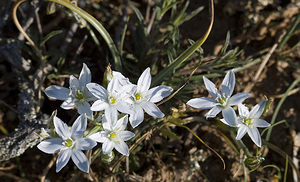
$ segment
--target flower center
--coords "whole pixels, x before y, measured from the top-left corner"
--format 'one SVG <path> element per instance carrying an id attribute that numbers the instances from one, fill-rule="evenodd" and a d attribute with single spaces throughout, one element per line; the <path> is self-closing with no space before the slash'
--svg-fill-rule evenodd
<path id="1" fill-rule="evenodd" d="M 77 90 L 75 94 L 76 98 L 79 100 L 80 100 L 84 99 L 83 92 L 82 94 L 81 90 Z"/>
<path id="2" fill-rule="evenodd" d="M 251 118 L 244 118 L 243 121 L 243 123 L 247 125 L 248 127 L 251 123 Z"/>
<path id="3" fill-rule="evenodd" d="M 110 103 L 113 104 L 116 102 L 116 98 L 114 97 L 110 97 Z"/>
<path id="4" fill-rule="evenodd" d="M 112 133 L 109 134 L 110 139 L 111 138 L 115 138 L 116 136 L 116 134 L 112 132 Z"/>
<path id="5" fill-rule="evenodd" d="M 66 139 L 68 140 L 64 141 L 64 145 L 68 147 L 71 147 L 73 145 L 73 141 L 70 139 Z"/>
<path id="6" fill-rule="evenodd" d="M 140 93 L 137 93 L 135 96 L 136 100 L 140 100 L 142 97 Z"/>

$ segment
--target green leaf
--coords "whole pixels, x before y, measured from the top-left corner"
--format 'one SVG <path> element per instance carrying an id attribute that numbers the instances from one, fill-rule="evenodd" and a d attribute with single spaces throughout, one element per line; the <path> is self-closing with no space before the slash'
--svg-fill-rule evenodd
<path id="1" fill-rule="evenodd" d="M 63 33 L 63 30 L 56 30 L 54 31 L 53 31 L 46 35 L 43 39 L 40 44 L 40 46 L 43 46 L 48 40 L 57 35 Z"/>

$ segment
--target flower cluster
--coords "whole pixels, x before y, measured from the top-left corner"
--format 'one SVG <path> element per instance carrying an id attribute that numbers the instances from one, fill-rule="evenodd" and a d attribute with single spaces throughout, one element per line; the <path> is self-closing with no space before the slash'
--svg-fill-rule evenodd
<path id="1" fill-rule="evenodd" d="M 124 142 L 129 140 L 135 136 L 134 132 L 126 131 L 128 120 L 133 128 L 137 127 L 144 119 L 144 111 L 151 116 L 155 118 L 163 118 L 164 114 L 160 110 L 155 104 L 172 93 L 173 89 L 168 86 L 157 86 L 150 89 L 151 79 L 150 68 L 145 69 L 139 78 L 136 84 L 131 83 L 128 78 L 124 77 L 120 72 L 113 71 L 107 79 L 109 82 L 106 88 L 96 83 L 91 83 L 91 72 L 84 63 L 78 79 L 74 76 L 70 76 L 69 88 L 62 87 L 57 85 L 53 85 L 46 88 L 44 92 L 49 98 L 64 101 L 60 106 L 64 109 L 72 109 L 77 108 L 79 116 L 74 123 L 70 130 L 67 125 L 56 116 L 53 119 L 55 134 L 44 131 L 43 136 L 48 137 L 37 146 L 41 151 L 51 154 L 60 152 L 56 164 L 56 172 L 59 172 L 68 162 L 70 157 L 77 167 L 84 172 L 89 172 L 89 163 L 87 158 L 81 150 L 89 150 L 96 146 L 97 142 L 102 143 L 102 152 L 106 155 L 111 155 L 113 149 L 124 155 L 129 156 L 129 150 L 128 145 Z M 88 119 L 95 122 L 96 124 L 93 130 L 87 130 L 87 123 Z"/>
<path id="2" fill-rule="evenodd" d="M 255 144 L 259 147 L 261 147 L 261 137 L 257 127 L 267 127 L 271 125 L 264 120 L 259 119 L 263 112 L 267 101 L 261 101 L 260 103 L 253 107 L 251 111 L 242 103 L 243 101 L 251 96 L 249 93 L 239 93 L 231 96 L 234 90 L 235 82 L 235 76 L 233 70 L 228 71 L 222 83 L 221 87 L 221 91 L 218 90 L 213 82 L 212 82 L 204 76 L 203 77 L 204 82 L 205 86 L 209 93 L 213 97 L 207 97 L 195 98 L 188 101 L 187 104 L 192 107 L 200 109 L 210 109 L 206 114 L 206 118 L 214 118 L 218 113 L 222 112 L 223 117 L 222 122 L 232 127 L 237 127 L 238 129 L 236 140 L 239 140 L 247 133 Z M 234 106 L 237 105 L 238 107 L 239 116 L 237 117 L 235 112 L 232 106 Z"/>

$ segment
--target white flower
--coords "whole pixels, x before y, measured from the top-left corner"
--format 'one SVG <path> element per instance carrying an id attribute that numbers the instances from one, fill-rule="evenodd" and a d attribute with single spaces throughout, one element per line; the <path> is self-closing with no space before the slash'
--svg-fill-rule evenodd
<path id="1" fill-rule="evenodd" d="M 249 109 L 246 106 L 242 104 L 238 104 L 239 117 L 236 117 L 236 116 L 235 112 L 232 112 L 224 117 L 224 119 L 221 119 L 222 122 L 230 126 L 237 127 L 238 127 L 238 131 L 237 133 L 236 140 L 240 140 L 247 132 L 251 139 L 258 147 L 261 147 L 261 137 L 257 127 L 261 127 L 261 128 L 270 126 L 270 124 L 264 120 L 258 118 L 262 115 L 262 114 L 264 110 L 266 103 L 265 99 L 258 104 L 254 106 L 250 112 L 249 113 Z"/>
<path id="2" fill-rule="evenodd" d="M 130 95 L 126 91 L 131 89 L 128 87 L 132 87 L 130 83 L 125 77 L 118 75 L 111 80 L 108 85 L 107 90 L 103 87 L 100 85 L 96 83 L 90 83 L 86 85 L 88 89 L 98 100 L 97 100 L 92 104 L 91 109 L 93 111 L 100 111 L 104 110 L 105 115 L 108 119 L 109 118 L 113 117 L 118 114 L 118 111 L 129 114 L 133 112 L 130 103 L 125 102 Z"/>
<path id="3" fill-rule="evenodd" d="M 191 106 L 192 107 L 200 109 L 210 109 L 208 113 L 205 114 L 206 118 L 212 118 L 222 111 L 223 118 L 228 113 L 232 112 L 234 110 L 230 107 L 236 105 L 243 102 L 246 99 L 252 95 L 248 93 L 239 93 L 232 96 L 231 96 L 233 92 L 235 84 L 235 76 L 233 71 L 228 71 L 222 83 L 221 91 L 216 90 L 215 84 L 208 79 L 204 76 L 203 77 L 204 82 L 205 86 L 212 98 L 207 97 L 195 98 L 188 101 L 187 104 Z"/>
<path id="4" fill-rule="evenodd" d="M 71 157 L 77 167 L 81 170 L 88 173 L 89 171 L 89 163 L 87 158 L 81 150 L 89 150 L 96 146 L 96 142 L 89 138 L 82 138 L 87 126 L 87 120 L 85 115 L 80 115 L 76 120 L 72 126 L 71 131 L 69 129 L 67 125 L 61 120 L 55 116 L 54 119 L 54 124 L 56 133 L 58 134 L 60 138 L 53 138 L 47 139 L 41 142 L 37 147 L 42 151 L 49 154 L 60 152 L 60 153 L 56 162 L 56 172 L 59 172 L 68 162 Z"/>
<path id="5" fill-rule="evenodd" d="M 111 153 L 114 148 L 120 153 L 124 155 L 129 156 L 129 150 L 127 144 L 124 142 L 127 141 L 135 136 L 135 134 L 129 131 L 124 131 L 127 125 L 128 121 L 128 115 L 125 115 L 125 116 L 118 120 L 117 121 L 117 116 L 111 117 L 113 118 L 108 118 L 104 117 L 102 125 L 103 125 L 104 131 L 101 131 L 91 135 L 90 138 L 98 142 L 103 143 L 102 148 L 103 154 L 107 154 Z"/>
<path id="6" fill-rule="evenodd" d="M 45 94 L 49 97 L 53 99 L 61 100 L 65 101 L 60 105 L 64 109 L 73 109 L 76 105 L 77 107 L 79 115 L 80 114 L 86 114 L 89 119 L 93 119 L 93 112 L 91 111 L 89 101 L 92 101 L 97 99 L 90 93 L 86 87 L 86 84 L 91 82 L 91 73 L 89 69 L 86 65 L 87 64 L 83 64 L 83 67 L 80 73 L 79 79 L 75 78 L 72 74 L 70 77 L 69 84 L 70 84 L 69 89 L 67 88 L 55 85 L 50 86 L 45 89 Z"/>
<path id="7" fill-rule="evenodd" d="M 132 114 L 130 114 L 130 118 L 129 118 L 131 126 L 134 128 L 140 124 L 144 119 L 144 111 L 151 116 L 155 118 L 160 118 L 164 117 L 164 113 L 162 113 L 158 107 L 154 104 L 160 101 L 164 98 L 170 95 L 173 91 L 172 87 L 166 86 L 157 86 L 153 88 L 149 89 L 151 84 L 151 78 L 150 69 L 148 66 L 141 75 L 138 80 L 137 85 L 134 86 L 131 91 L 132 96 L 131 99 L 133 102 L 133 110 L 136 111 Z"/>

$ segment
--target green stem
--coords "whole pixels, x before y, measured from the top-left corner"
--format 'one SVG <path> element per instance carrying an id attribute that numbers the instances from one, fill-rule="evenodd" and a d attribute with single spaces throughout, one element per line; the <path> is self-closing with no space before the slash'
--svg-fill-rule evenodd
<path id="1" fill-rule="evenodd" d="M 47 0 L 53 2 L 54 2 L 63 6 L 78 14 L 84 19 L 88 22 L 99 32 L 106 42 L 110 50 L 114 60 L 116 70 L 121 72 L 122 70 L 122 65 L 120 55 L 111 37 L 104 27 L 103 27 L 101 23 L 92 16 L 80 8 L 78 7 L 66 0 Z"/>

